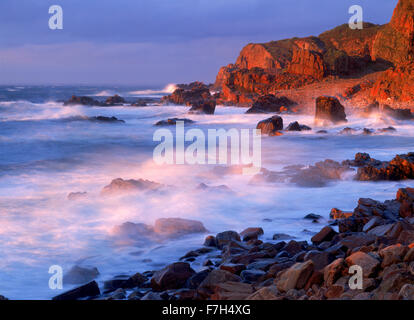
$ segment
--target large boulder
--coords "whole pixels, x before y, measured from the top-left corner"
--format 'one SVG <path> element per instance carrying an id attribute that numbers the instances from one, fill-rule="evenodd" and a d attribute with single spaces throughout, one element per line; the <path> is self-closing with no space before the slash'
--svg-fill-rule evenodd
<path id="1" fill-rule="evenodd" d="M 216 106 L 216 101 L 214 100 L 205 100 L 201 101 L 195 102 L 192 104 L 192 106 L 189 111 L 190 114 L 214 114 Z"/>
<path id="2" fill-rule="evenodd" d="M 163 269 L 156 272 L 151 279 L 151 286 L 153 290 L 158 291 L 163 291 L 173 289 L 179 289 L 183 287 L 188 279 L 195 274 L 195 272 L 188 263 L 181 262 L 177 262 L 167 266 Z"/>
<path id="3" fill-rule="evenodd" d="M 261 134 L 270 135 L 268 136 L 278 135 L 278 131 L 283 130 L 283 119 L 279 116 L 276 115 L 272 117 L 264 120 L 263 120 L 258 123 L 256 128 L 261 130 Z"/>
<path id="4" fill-rule="evenodd" d="M 266 94 L 268 95 L 259 96 L 254 102 L 251 108 L 246 111 L 246 113 L 273 113 L 277 112 L 286 111 L 292 106 L 296 104 L 296 103 L 287 98 L 283 96 L 281 97 L 277 97 L 272 94 Z"/>
<path id="5" fill-rule="evenodd" d="M 80 299 L 82 298 L 93 297 L 100 295 L 100 290 L 97 283 L 94 281 L 92 281 L 80 287 L 71 290 L 61 294 L 52 298 L 52 300 L 75 300 Z"/>
<path id="6" fill-rule="evenodd" d="M 189 106 L 203 101 L 211 98 L 209 87 L 203 83 L 199 82 L 195 82 L 188 85 L 178 85 L 178 88 L 170 95 L 164 97 L 160 100 L 166 104 L 170 104 L 185 105 Z"/>
<path id="7" fill-rule="evenodd" d="M 380 265 L 380 261 L 368 254 L 361 251 L 359 251 L 354 253 L 348 257 L 345 260 L 349 267 L 356 265 L 362 267 L 363 277 L 369 277 L 373 276 L 378 269 Z"/>
<path id="8" fill-rule="evenodd" d="M 343 122 L 347 122 L 344 106 L 340 103 L 338 99 L 334 97 L 325 96 L 321 96 L 316 99 L 315 121 L 323 123 L 327 122 L 338 123 Z"/>
<path id="9" fill-rule="evenodd" d="M 314 270 L 314 266 L 312 260 L 307 261 L 302 263 L 297 263 L 288 269 L 280 273 L 276 279 L 275 278 L 275 283 L 278 290 L 283 292 L 287 292 L 292 289 L 300 289 L 304 288 L 308 280 L 312 274 Z"/>
<path id="10" fill-rule="evenodd" d="M 105 102 L 106 105 L 111 106 L 117 105 L 121 105 L 126 103 L 126 100 L 117 94 L 114 94 L 116 95 L 107 98 Z"/>

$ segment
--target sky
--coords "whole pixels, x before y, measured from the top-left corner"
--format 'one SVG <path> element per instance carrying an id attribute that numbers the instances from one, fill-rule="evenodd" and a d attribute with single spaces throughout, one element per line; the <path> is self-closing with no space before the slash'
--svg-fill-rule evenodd
<path id="1" fill-rule="evenodd" d="M 220 67 L 234 62 L 244 45 L 254 42 L 264 42 L 297 36 L 317 35 L 340 24 L 347 23 L 351 15 L 347 12 L 351 5 L 359 5 L 363 8 L 364 21 L 382 24 L 389 22 L 398 0 L 163 0 L 0 0 L 0 84 L 32 84 L 131 85 L 145 87 L 161 87 L 169 83 L 187 83 L 193 81 L 213 82 Z M 63 30 L 53 30 L 49 29 L 49 8 L 53 5 L 60 5 L 63 10 Z"/>

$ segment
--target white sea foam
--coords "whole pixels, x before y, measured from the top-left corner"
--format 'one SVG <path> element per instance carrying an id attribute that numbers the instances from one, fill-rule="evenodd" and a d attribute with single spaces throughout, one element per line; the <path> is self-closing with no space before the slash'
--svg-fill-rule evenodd
<path id="1" fill-rule="evenodd" d="M 303 219 L 310 212 L 322 215 L 326 223 L 331 207 L 353 210 L 359 197 L 370 197 L 380 200 L 393 198 L 397 188 L 413 182 L 355 182 L 349 176 L 324 188 L 301 188 L 289 183 L 250 185 L 250 177 L 236 174 L 225 175 L 215 172 L 211 166 L 166 165 L 158 166 L 152 161 L 154 122 L 173 117 L 188 117 L 197 122 L 190 126 L 206 130 L 210 128 L 251 128 L 269 115 L 245 115 L 245 108 L 218 107 L 215 115 L 187 115 L 188 108 L 175 106 L 135 108 L 64 107 L 58 103 L 35 104 L 21 101 L 0 103 L 0 117 L 5 121 L 0 128 L 0 146 L 5 152 L 0 155 L 0 264 L 0 293 L 11 298 L 32 299 L 49 298 L 59 293 L 48 289 L 48 267 L 57 263 L 67 270 L 75 264 L 96 266 L 100 270 L 99 283 L 116 275 L 156 269 L 201 246 L 206 234 L 197 234 L 159 243 L 148 243 L 144 246 L 121 245 L 113 240 L 111 232 L 115 226 L 128 221 L 152 225 L 156 219 L 164 217 L 178 217 L 202 221 L 211 234 L 230 229 L 241 231 L 247 227 L 262 226 L 265 232 L 264 240 L 268 241 L 274 233 L 287 233 L 300 239 L 308 239 L 310 235 L 302 230 L 318 231 L 322 226 Z M 350 116 L 347 124 L 324 128 L 320 127 L 305 133 L 291 132 L 279 137 L 264 137 L 262 141 L 262 167 L 276 170 L 292 164 L 308 165 L 329 158 L 339 161 L 353 157 L 356 152 L 366 152 L 381 160 L 391 159 L 395 154 L 413 151 L 414 126 L 411 122 L 393 121 L 396 132 L 370 136 L 337 134 L 344 126 L 381 128 L 391 125 L 385 119 L 362 119 Z M 166 191 L 106 198 L 99 195 L 102 188 L 118 177 L 126 179 L 146 179 L 167 185 Z M 75 115 L 93 116 L 98 115 L 115 116 L 127 122 L 121 125 L 75 122 L 47 121 L 63 119 Z M 285 126 L 294 120 L 313 127 L 313 117 L 303 115 L 283 115 Z M 201 182 L 210 186 L 227 185 L 232 192 L 196 189 Z M 87 198 L 76 201 L 66 200 L 69 192 L 87 192 Z M 329 130 L 327 135 L 315 134 L 319 128 Z M 201 268 L 196 260 L 195 269 Z M 273 221 L 262 222 L 265 218 Z"/>

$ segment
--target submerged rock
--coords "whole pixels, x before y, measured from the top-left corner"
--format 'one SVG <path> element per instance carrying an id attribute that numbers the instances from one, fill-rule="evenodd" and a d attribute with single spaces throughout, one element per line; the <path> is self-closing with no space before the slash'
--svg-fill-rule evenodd
<path id="1" fill-rule="evenodd" d="M 68 194 L 67 199 L 73 201 L 82 200 L 86 199 L 88 195 L 87 192 L 72 192 Z"/>
<path id="2" fill-rule="evenodd" d="M 311 128 L 305 125 L 301 125 L 296 121 L 291 123 L 290 123 L 286 129 L 286 131 L 305 131 L 312 130 Z"/>
<path id="3" fill-rule="evenodd" d="M 207 231 L 203 224 L 198 221 L 179 218 L 163 218 L 156 220 L 154 227 L 154 232 L 160 235 L 171 237 L 181 236 L 186 234 L 203 233 L 207 232 Z"/>
<path id="4" fill-rule="evenodd" d="M 89 117 L 88 120 L 95 122 L 113 123 L 117 123 L 115 122 L 121 123 L 125 123 L 125 121 L 117 118 L 113 116 L 112 117 L 100 116 L 97 116 L 93 117 Z"/>
<path id="5" fill-rule="evenodd" d="M 92 281 L 93 280 L 97 277 L 98 277 L 100 273 L 96 267 L 92 268 L 88 268 L 77 266 L 73 266 L 64 276 L 62 281 L 66 284 L 81 284 Z"/>
<path id="6" fill-rule="evenodd" d="M 64 104 L 65 106 L 70 105 L 78 105 L 97 106 L 101 106 L 104 104 L 90 97 L 84 96 L 77 96 L 73 95 L 70 99 L 64 102 Z"/>
<path id="7" fill-rule="evenodd" d="M 170 119 L 158 121 L 156 124 L 155 122 L 155 126 L 163 126 L 172 125 L 176 125 L 176 123 L 180 121 L 180 122 L 184 122 L 184 124 L 191 124 L 195 122 L 195 121 L 189 119 L 183 118 L 170 118 Z"/>
<path id="8" fill-rule="evenodd" d="M 105 104 L 109 106 L 121 105 L 126 103 L 125 99 L 120 96 L 117 94 L 115 94 L 115 95 L 106 99 Z"/>
<path id="9" fill-rule="evenodd" d="M 123 180 L 122 178 L 118 178 L 113 180 L 110 184 L 106 186 L 102 189 L 101 194 L 106 196 L 111 195 L 115 195 L 125 193 L 138 192 L 152 190 L 156 190 L 162 187 L 162 185 L 158 183 L 151 181 L 142 179 L 136 180 L 132 179 L 128 180 Z"/>

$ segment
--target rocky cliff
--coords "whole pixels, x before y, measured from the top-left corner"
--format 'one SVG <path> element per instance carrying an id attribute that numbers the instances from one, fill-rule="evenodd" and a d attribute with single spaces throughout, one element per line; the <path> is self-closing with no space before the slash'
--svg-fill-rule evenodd
<path id="1" fill-rule="evenodd" d="M 345 78 L 360 78 L 368 74 L 375 74 L 376 78 L 371 89 L 360 93 L 368 100 L 383 103 L 411 102 L 414 96 L 413 74 L 414 42 L 414 0 L 400 0 L 395 10 L 390 23 L 385 25 L 377 25 L 365 22 L 362 30 L 352 30 L 345 24 L 323 33 L 317 37 L 295 38 L 282 40 L 259 44 L 249 44 L 243 48 L 236 62 L 220 69 L 216 79 L 215 86 L 221 92 L 218 103 L 243 105 L 250 104 L 259 96 L 265 94 L 277 94 L 281 90 L 294 89 L 317 82 L 324 81 L 328 87 L 332 79 Z"/>
<path id="2" fill-rule="evenodd" d="M 351 30 L 347 24 L 338 27 L 322 34 L 318 37 L 294 38 L 259 44 L 249 44 L 243 48 L 236 62 L 220 69 L 214 85 L 222 91 L 220 98 L 222 103 L 248 104 L 252 102 L 257 95 L 274 93 L 278 90 L 296 88 L 319 81 L 329 77 L 338 77 L 361 73 L 368 65 L 383 64 L 382 61 L 372 62 L 371 55 L 374 41 L 377 33 L 383 27 L 365 22 L 363 30 Z"/>

